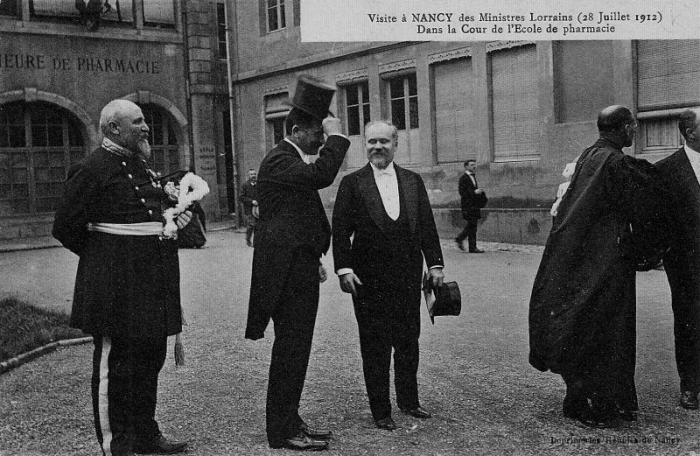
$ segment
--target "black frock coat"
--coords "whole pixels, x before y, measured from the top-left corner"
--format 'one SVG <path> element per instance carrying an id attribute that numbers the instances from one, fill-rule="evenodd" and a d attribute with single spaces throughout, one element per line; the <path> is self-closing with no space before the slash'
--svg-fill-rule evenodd
<path id="1" fill-rule="evenodd" d="M 249 306 L 245 337 L 254 340 L 262 338 L 278 301 L 292 264 L 293 254 L 300 247 L 306 248 L 319 257 L 327 252 L 330 244 L 330 226 L 318 190 L 330 186 L 338 173 L 350 144 L 349 140 L 339 135 L 330 135 L 319 153 L 319 157 L 314 163 L 306 164 L 292 144 L 284 140 L 268 153 L 261 163 L 256 184 L 260 215 L 256 229 L 256 238 L 253 262 Z"/>
<path id="2" fill-rule="evenodd" d="M 70 169 L 63 200 L 55 215 L 53 234 L 64 246 L 80 256 L 75 286 L 71 317 L 71 325 L 93 335 L 145 337 L 163 337 L 181 332 L 181 319 L 178 252 L 175 240 L 160 240 L 158 236 L 139 236 L 117 235 L 88 231 L 88 223 L 117 223 L 162 222 L 162 212 L 168 205 L 167 195 L 159 188 L 152 185 L 144 160 L 137 156 L 127 158 L 116 155 L 101 147 Z"/>
<path id="3" fill-rule="evenodd" d="M 670 156 L 658 162 L 657 166 L 671 195 L 669 203 L 670 211 L 670 223 L 668 224 L 670 248 L 664 258 L 664 268 L 668 278 L 672 296 L 672 306 L 674 314 L 674 322 L 676 361 L 682 390 L 700 391 L 700 186 L 684 149 L 681 148 Z"/>
<path id="4" fill-rule="evenodd" d="M 424 258 L 428 267 L 445 265 L 430 203 L 424 183 L 419 175 L 394 164 L 403 210 L 405 207 L 408 226 L 408 236 L 397 245 L 386 236 L 388 219 L 370 164 L 344 177 L 339 186 L 333 213 L 333 251 L 335 271 L 350 267 L 364 285 L 358 287 L 359 298 L 353 300 L 358 305 L 376 301 L 382 305 L 376 308 L 375 317 L 398 323 L 409 337 L 418 337 L 420 329 L 421 284 Z"/>

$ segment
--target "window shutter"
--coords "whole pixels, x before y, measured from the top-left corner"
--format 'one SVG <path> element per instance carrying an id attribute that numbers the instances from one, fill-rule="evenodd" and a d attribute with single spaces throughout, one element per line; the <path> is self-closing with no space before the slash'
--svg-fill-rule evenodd
<path id="1" fill-rule="evenodd" d="M 700 103 L 700 42 L 696 40 L 643 40 L 637 42 L 638 70 L 638 107 L 640 111 L 683 106 L 696 105 Z"/>
<path id="2" fill-rule="evenodd" d="M 538 94 L 538 78 L 536 48 L 533 44 L 527 46 L 492 52 L 491 57 L 492 110 L 492 123 L 495 161 L 511 161 L 535 159 L 539 157 L 539 117 Z"/>
<path id="3" fill-rule="evenodd" d="M 463 58 L 433 65 L 433 70 L 435 93 L 435 106 L 437 149 L 437 158 L 439 163 L 462 161 L 476 156 L 474 145 L 477 141 L 477 117 L 474 111 L 476 79 L 473 73 L 471 58 Z"/>

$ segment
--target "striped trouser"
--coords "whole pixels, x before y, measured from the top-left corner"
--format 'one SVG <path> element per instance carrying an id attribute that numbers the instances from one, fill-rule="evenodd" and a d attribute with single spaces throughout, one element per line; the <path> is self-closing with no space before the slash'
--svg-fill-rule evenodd
<path id="1" fill-rule="evenodd" d="M 157 385 L 158 375 L 164 363 L 167 349 L 167 338 L 147 338 L 113 337 L 95 335 L 94 342 L 92 389 L 93 410 L 97 437 L 105 456 L 117 456 L 130 453 L 135 440 L 148 441 L 159 434 L 159 428 L 154 418 L 157 398 Z"/>

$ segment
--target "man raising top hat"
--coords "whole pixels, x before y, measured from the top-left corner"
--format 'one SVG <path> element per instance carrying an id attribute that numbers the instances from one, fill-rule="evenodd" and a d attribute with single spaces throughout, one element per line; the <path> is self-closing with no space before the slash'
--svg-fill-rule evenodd
<path id="1" fill-rule="evenodd" d="M 332 436 L 330 431 L 312 428 L 297 414 L 308 364 L 319 298 L 319 283 L 325 281 L 326 273 L 319 258 L 328 251 L 330 243 L 330 227 L 318 190 L 332 185 L 351 142 L 341 134 L 341 121 L 326 115 L 336 88 L 304 76 L 299 81 L 286 122 L 287 137 L 267 154 L 260 165 L 257 182 L 257 198 L 260 217 L 256 229 L 248 318 L 245 338 L 261 339 L 270 319 L 273 323 L 275 339 L 272 350 L 266 406 L 267 438 L 271 448 L 288 448 L 298 450 L 324 450 Z M 318 160 L 311 162 L 310 157 L 319 154 Z"/>

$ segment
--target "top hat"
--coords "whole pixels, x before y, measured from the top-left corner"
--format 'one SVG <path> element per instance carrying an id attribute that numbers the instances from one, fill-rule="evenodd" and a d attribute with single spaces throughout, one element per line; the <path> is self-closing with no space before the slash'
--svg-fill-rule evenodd
<path id="1" fill-rule="evenodd" d="M 311 76 L 307 75 L 303 75 L 298 78 L 296 88 L 293 99 L 289 104 L 294 108 L 304 112 L 318 119 L 323 119 L 328 116 L 332 99 L 336 90 L 336 87 Z"/>
<path id="2" fill-rule="evenodd" d="M 426 273 L 424 279 L 423 289 L 426 300 L 426 304 L 431 321 L 434 325 L 434 317 L 439 316 L 458 316 L 461 312 L 461 294 L 457 282 L 445 282 L 439 287 L 433 287 L 429 282 L 429 280 Z"/>

